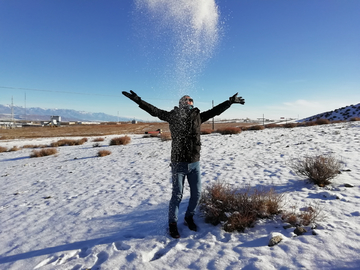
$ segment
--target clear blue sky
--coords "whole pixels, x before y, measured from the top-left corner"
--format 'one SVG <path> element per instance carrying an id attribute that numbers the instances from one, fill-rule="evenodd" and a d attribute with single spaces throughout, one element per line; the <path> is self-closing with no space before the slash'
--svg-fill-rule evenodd
<path id="1" fill-rule="evenodd" d="M 219 118 L 258 118 L 264 114 L 266 118 L 297 117 L 303 118 L 315 114 L 360 102 L 360 0 L 219 0 L 215 2 L 218 13 L 207 12 L 215 1 L 209 0 L 108 0 L 104 1 L 86 0 L 0 0 L 0 104 L 10 104 L 13 96 L 14 105 L 32 107 L 59 108 L 105 113 L 146 120 L 155 120 L 122 95 L 121 91 L 133 90 L 144 99 L 162 109 L 171 110 L 182 95 L 188 93 L 194 98 L 196 106 L 203 110 L 211 108 L 213 99 L 216 105 L 237 92 L 247 100 L 245 106 L 234 105 Z M 189 30 L 189 21 L 200 19 L 200 26 L 207 27 L 218 19 L 218 24 L 208 32 L 209 36 L 197 36 Z M 154 3 L 154 11 L 148 9 L 145 3 Z"/>

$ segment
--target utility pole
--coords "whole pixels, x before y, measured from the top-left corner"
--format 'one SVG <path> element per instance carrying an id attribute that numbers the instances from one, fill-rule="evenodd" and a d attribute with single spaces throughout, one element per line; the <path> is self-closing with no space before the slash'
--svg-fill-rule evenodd
<path id="1" fill-rule="evenodd" d="M 214 118 L 213 116 L 212 123 L 212 129 L 215 130 L 215 127 Z M 212 108 L 214 108 L 214 100 L 212 100 Z"/>
<path id="2" fill-rule="evenodd" d="M 15 126 L 14 125 L 14 117 L 13 102 L 13 97 L 12 95 L 11 104 L 11 127 Z"/>
<path id="3" fill-rule="evenodd" d="M 24 109 L 25 107 L 24 114 L 25 114 L 24 119 L 26 122 L 26 117 L 27 119 L 26 114 L 26 91 L 25 93 L 25 100 Z"/>

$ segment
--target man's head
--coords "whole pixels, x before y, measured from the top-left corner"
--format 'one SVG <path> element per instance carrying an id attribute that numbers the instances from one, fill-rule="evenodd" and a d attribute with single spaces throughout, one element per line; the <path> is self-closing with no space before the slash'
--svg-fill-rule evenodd
<path id="1" fill-rule="evenodd" d="M 190 96 L 186 95 L 182 97 L 179 101 L 179 107 L 182 108 L 192 109 L 193 107 L 193 100 Z"/>

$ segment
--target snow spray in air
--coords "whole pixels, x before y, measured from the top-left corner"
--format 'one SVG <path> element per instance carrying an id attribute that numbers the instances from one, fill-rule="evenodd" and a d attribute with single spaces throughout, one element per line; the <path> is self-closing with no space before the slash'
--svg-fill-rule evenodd
<path id="1" fill-rule="evenodd" d="M 150 30 L 158 39 L 158 46 L 167 46 L 162 52 L 159 48 L 158 53 L 165 52 L 169 53 L 166 63 L 166 77 L 172 80 L 171 85 L 178 90 L 180 95 L 187 93 L 193 89 L 196 78 L 201 72 L 206 62 L 210 59 L 219 40 L 219 12 L 215 0 L 135 0 L 136 6 L 142 15 L 146 15 L 151 23 L 142 27 L 156 28 Z"/>

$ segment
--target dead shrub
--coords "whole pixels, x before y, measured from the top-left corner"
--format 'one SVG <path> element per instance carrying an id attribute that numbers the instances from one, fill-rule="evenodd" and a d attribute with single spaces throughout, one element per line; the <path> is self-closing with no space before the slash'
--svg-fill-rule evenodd
<path id="1" fill-rule="evenodd" d="M 201 131 L 201 135 L 207 135 L 213 133 L 213 130 L 211 129 L 202 129 Z"/>
<path id="2" fill-rule="evenodd" d="M 50 146 L 53 147 L 68 146 L 81 145 L 87 142 L 87 138 L 83 138 L 83 139 L 76 140 L 66 139 L 62 139 L 56 142 L 51 143 Z"/>
<path id="3" fill-rule="evenodd" d="M 111 145 L 126 145 L 130 143 L 131 142 L 131 138 L 128 136 L 121 136 L 123 137 L 118 137 L 111 139 L 110 144 Z"/>
<path id="4" fill-rule="evenodd" d="M 262 218 L 267 218 L 280 212 L 280 208 L 282 203 L 283 195 L 277 193 L 271 188 L 266 190 L 248 187 L 238 190 L 225 183 L 221 183 L 217 182 L 212 185 L 207 187 L 202 193 L 201 199 L 199 205 L 206 222 L 215 225 L 222 223 L 224 230 L 229 232 L 236 231 L 243 232 L 248 227 L 252 227 L 257 219 Z"/>
<path id="5" fill-rule="evenodd" d="M 274 124 L 276 123 L 273 123 L 265 125 L 265 128 L 277 128 L 282 127 L 282 125 Z"/>
<path id="6" fill-rule="evenodd" d="M 318 125 L 330 124 L 330 121 L 327 119 L 322 118 L 318 119 L 314 122 Z"/>
<path id="7" fill-rule="evenodd" d="M 5 152 L 7 152 L 9 150 L 5 147 L 0 146 L 0 153 Z"/>
<path id="8" fill-rule="evenodd" d="M 287 128 L 294 128 L 298 126 L 298 124 L 296 123 L 287 123 L 282 125 L 284 126 L 282 127 Z"/>
<path id="9" fill-rule="evenodd" d="M 111 151 L 107 150 L 102 150 L 98 151 L 98 152 L 97 156 L 99 157 L 103 157 L 111 154 Z"/>
<path id="10" fill-rule="evenodd" d="M 48 149 L 37 150 L 33 150 L 31 155 L 30 156 L 31 158 L 36 157 L 42 157 L 56 154 L 57 153 L 57 149 L 53 148 L 46 148 Z"/>
<path id="11" fill-rule="evenodd" d="M 256 125 L 248 127 L 247 131 L 248 130 L 264 130 L 265 128 L 265 126 L 261 125 Z"/>
<path id="12" fill-rule="evenodd" d="M 46 145 L 26 145 L 22 146 L 22 148 L 44 148 L 48 146 Z"/>
<path id="13" fill-rule="evenodd" d="M 167 141 L 172 140 L 171 133 L 167 132 L 165 133 L 161 133 L 160 137 L 161 141 Z"/>
<path id="14" fill-rule="evenodd" d="M 8 150 L 9 152 L 18 151 L 20 150 L 20 148 L 16 146 L 14 146 Z"/>
<path id="15" fill-rule="evenodd" d="M 242 129 L 238 127 L 224 127 L 226 128 L 221 128 L 216 131 L 217 132 L 223 135 L 232 134 L 237 134 L 241 133 Z"/>
<path id="16" fill-rule="evenodd" d="M 331 155 L 327 156 L 318 155 L 316 156 L 307 156 L 302 160 L 298 160 L 291 162 L 290 166 L 295 173 L 300 176 L 304 176 L 308 178 L 312 182 L 317 185 L 321 187 L 330 184 L 332 179 L 336 177 L 339 173 L 342 166 L 340 162 Z"/>
<path id="17" fill-rule="evenodd" d="M 308 121 L 304 123 L 306 124 L 304 125 L 309 126 L 314 126 L 318 124 L 314 121 Z"/>
<path id="18" fill-rule="evenodd" d="M 98 137 L 100 138 L 95 138 L 91 141 L 94 142 L 101 142 L 105 140 L 104 138 Z"/>
<path id="19" fill-rule="evenodd" d="M 323 209 L 318 205 L 314 205 L 310 204 L 309 206 L 303 208 L 296 212 L 296 208 L 297 207 L 293 206 L 291 211 L 283 211 L 281 215 L 282 220 L 289 223 L 294 226 L 305 226 L 314 225 L 326 219 L 326 217 L 323 213 Z"/>

